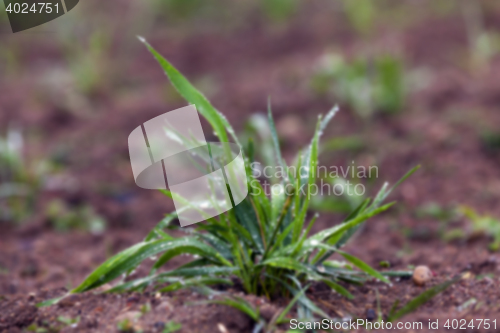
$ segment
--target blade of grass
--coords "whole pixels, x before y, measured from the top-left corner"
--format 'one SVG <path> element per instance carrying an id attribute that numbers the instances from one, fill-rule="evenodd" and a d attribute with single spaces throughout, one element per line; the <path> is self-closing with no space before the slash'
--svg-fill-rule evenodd
<path id="1" fill-rule="evenodd" d="M 388 284 L 392 284 L 391 283 L 387 278 L 377 271 L 364 262 L 358 258 L 342 251 L 335 251 L 342 255 L 345 259 L 369 275 L 370 275 L 375 278 Z"/>
<path id="2" fill-rule="evenodd" d="M 259 311 L 257 310 L 245 300 L 243 298 L 237 297 L 233 299 L 228 298 L 221 300 L 217 300 L 209 302 L 212 303 L 224 305 L 232 307 L 237 309 L 242 312 L 246 314 L 255 321 L 258 322 L 260 319 Z"/>
<path id="3" fill-rule="evenodd" d="M 243 149 L 233 129 L 225 117 L 218 111 L 214 108 L 204 95 L 193 86 L 175 67 L 162 56 L 143 38 L 139 36 L 139 40 L 144 43 L 163 69 L 177 91 L 189 102 L 196 105 L 198 111 L 204 116 L 214 129 L 217 136 L 221 142 L 228 142 L 227 132 L 229 132 L 234 142 L 238 144 L 239 148 Z"/>
<path id="4" fill-rule="evenodd" d="M 452 285 L 457 282 L 462 278 L 459 276 L 431 288 L 421 293 L 421 294 L 414 298 L 406 304 L 399 310 L 388 318 L 388 321 L 392 322 L 412 312 L 438 294 L 444 291 Z"/>

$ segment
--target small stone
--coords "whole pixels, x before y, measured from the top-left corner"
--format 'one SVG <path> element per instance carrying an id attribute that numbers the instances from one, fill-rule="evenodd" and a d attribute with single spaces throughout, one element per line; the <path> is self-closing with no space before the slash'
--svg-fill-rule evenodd
<path id="1" fill-rule="evenodd" d="M 277 308 L 269 304 L 263 304 L 260 308 L 260 314 L 262 317 L 264 319 L 269 322 L 270 322 L 275 315 L 278 310 Z"/>
<path id="2" fill-rule="evenodd" d="M 167 300 L 163 301 L 155 308 L 168 311 L 172 311 L 174 308 L 172 304 L 168 301 Z"/>
<path id="3" fill-rule="evenodd" d="M 366 314 L 366 319 L 370 321 L 373 321 L 376 317 L 376 315 L 375 310 L 371 309 L 367 309 Z"/>
<path id="4" fill-rule="evenodd" d="M 165 323 L 163 322 L 155 322 L 153 326 L 156 330 L 161 331 L 165 328 Z"/>
<path id="5" fill-rule="evenodd" d="M 108 283 L 105 284 L 96 289 L 96 291 L 103 292 L 105 292 L 111 289 L 112 287 L 112 285 Z"/>
<path id="6" fill-rule="evenodd" d="M 127 304 L 134 303 L 136 303 L 140 301 L 140 298 L 136 295 L 135 295 L 128 297 L 126 300 Z"/>
<path id="7" fill-rule="evenodd" d="M 431 280 L 433 275 L 431 270 L 426 266 L 420 265 L 422 266 L 418 266 L 414 269 L 413 276 L 413 280 L 416 285 L 421 286 L 425 285 L 425 284 Z"/>
<path id="8" fill-rule="evenodd" d="M 229 333 L 227 329 L 224 324 L 220 323 L 218 323 L 217 326 L 220 333 Z"/>
<path id="9" fill-rule="evenodd" d="M 133 323 L 137 321 L 137 319 L 141 317 L 142 313 L 138 311 L 129 311 L 120 314 L 115 318 L 115 322 L 121 322 L 127 320 Z"/>
<path id="10" fill-rule="evenodd" d="M 71 307 L 75 305 L 81 298 L 81 296 L 77 294 L 74 294 L 64 298 L 60 301 L 59 300 L 58 306 L 62 308 L 67 307 Z"/>

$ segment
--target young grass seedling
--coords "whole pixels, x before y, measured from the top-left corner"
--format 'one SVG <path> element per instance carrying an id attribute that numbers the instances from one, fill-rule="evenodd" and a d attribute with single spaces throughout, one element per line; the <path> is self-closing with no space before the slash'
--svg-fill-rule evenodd
<path id="1" fill-rule="evenodd" d="M 406 98 L 406 81 L 402 61 L 394 56 L 384 55 L 371 58 L 358 58 L 348 61 L 338 54 L 326 54 L 318 65 L 317 72 L 312 81 L 312 88 L 319 94 L 331 95 L 351 108 L 359 116 L 364 119 L 372 117 L 376 112 L 392 114 L 398 113 L 403 109 Z"/>
<path id="2" fill-rule="evenodd" d="M 311 217 L 307 214 L 311 197 L 311 185 L 315 183 L 315 169 L 318 164 L 319 140 L 324 130 L 337 111 L 336 106 L 324 117 L 319 117 L 313 138 L 297 160 L 296 170 L 307 170 L 303 172 L 290 172 L 278 182 L 278 190 L 268 198 L 259 182 L 251 173 L 250 160 L 245 156 L 249 194 L 245 200 L 229 211 L 192 228 L 179 228 L 170 224 L 176 219 L 176 213 L 170 213 L 140 242 L 110 258 L 95 270 L 75 289 L 71 290 L 69 294 L 89 291 L 121 277 L 126 277 L 144 261 L 154 257 L 153 267 L 149 275 L 135 280 L 118 282 L 109 292 L 143 290 L 148 287 L 167 292 L 190 287 L 203 287 L 206 291 L 210 285 L 232 284 L 235 277 L 247 293 L 265 296 L 270 299 L 281 297 L 294 297 L 299 313 L 310 318 L 315 314 L 327 318 L 327 314 L 309 299 L 305 292 L 306 285 L 314 281 L 324 282 L 336 292 L 349 298 L 354 296 L 338 282 L 343 281 L 359 283 L 371 277 L 389 284 L 390 280 L 358 258 L 342 251 L 342 247 L 348 242 L 358 228 L 370 218 L 389 209 L 394 203 L 384 204 L 386 199 L 393 189 L 386 182 L 374 199 L 365 199 L 339 224 L 311 234 L 317 215 Z M 230 138 L 241 148 L 241 144 L 235 132 L 224 116 L 174 67 L 148 44 L 142 40 L 159 63 L 174 86 L 188 102 L 196 105 L 199 112 L 209 122 L 220 141 L 227 142 Z M 271 112 L 269 112 L 269 123 L 276 160 L 274 164 L 286 166 L 282 158 Z M 172 259 L 181 255 L 191 255 L 191 261 L 174 269 L 162 270 Z M 328 259 L 335 253 L 341 256 L 358 270 L 342 267 Z M 182 237 L 174 237 L 168 233 L 167 229 L 176 229 L 186 235 Z M 416 171 L 417 167 L 408 172 L 395 186 Z M 287 184 L 291 191 L 281 191 Z M 52 300 L 41 305 L 52 304 L 58 300 Z M 173 196 L 169 191 L 161 191 L 168 196 Z"/>

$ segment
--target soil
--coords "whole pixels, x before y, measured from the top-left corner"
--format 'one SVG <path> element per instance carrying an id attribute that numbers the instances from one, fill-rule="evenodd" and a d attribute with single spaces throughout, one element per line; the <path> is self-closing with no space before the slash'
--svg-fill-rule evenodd
<path id="1" fill-rule="evenodd" d="M 426 289 L 461 273 L 466 273 L 460 281 L 400 321 L 422 322 L 425 329 L 401 331 L 426 331 L 428 321 L 439 319 L 441 332 L 447 319 L 498 319 L 498 329 L 466 329 L 467 332 L 500 332 L 500 253 L 488 251 L 489 238 L 484 235 L 447 243 L 440 234 L 442 223 L 435 218 L 418 216 L 419 207 L 432 202 L 447 207 L 460 204 L 474 207 L 478 212 L 500 217 L 500 151 L 485 146 L 480 134 L 486 130 L 498 130 L 500 91 L 498 80 L 500 58 L 493 58 L 484 70 L 471 71 L 466 64 L 467 36 L 460 13 L 424 15 L 418 4 L 407 0 L 405 14 L 415 9 L 415 22 L 404 24 L 396 29 L 382 26 L 366 41 L 351 28 L 342 13 L 312 5 L 292 19 L 286 28 L 270 26 L 254 13 L 249 18 L 250 25 L 230 34 L 196 31 L 186 36 L 156 32 L 148 39 L 184 73 L 208 91 L 209 98 L 237 129 L 242 129 L 249 114 L 266 109 L 267 97 L 271 96 L 277 124 L 290 122 L 290 117 L 298 117 L 302 125 L 283 142 L 285 158 L 290 159 L 307 141 L 317 115 L 329 109 L 335 100 L 315 95 L 308 87 L 314 64 L 326 50 L 336 49 L 347 55 L 354 55 L 370 47 L 403 54 L 409 70 L 425 69 L 429 79 L 425 86 L 412 92 L 403 111 L 395 116 L 378 115 L 366 123 L 344 106 L 323 137 L 360 134 L 366 144 L 359 152 L 341 151 L 323 154 L 321 164 L 346 165 L 351 159 L 379 166 L 379 176 L 370 190 L 372 194 L 386 180 L 392 183 L 414 166 L 421 163 L 422 168 L 391 195 L 399 203 L 391 211 L 371 220 L 345 249 L 377 268 L 381 261 L 388 261 L 392 270 L 404 270 L 411 266 L 428 265 L 434 273 L 433 281 L 425 286 L 416 286 L 411 279 L 394 279 L 391 286 L 371 281 L 362 286 L 345 285 L 356 298 L 348 300 L 317 283 L 309 291 L 309 296 L 326 312 L 336 318 L 373 318 L 379 309 L 385 318 L 396 300 L 403 304 Z M 44 51 L 26 58 L 16 77 L 0 78 L 0 124 L 21 124 L 29 136 L 30 156 L 61 156 L 64 167 L 61 178 L 76 184 L 69 189 L 46 190 L 37 201 L 36 213 L 20 226 L 0 223 L 0 332 L 23 332 L 32 324 L 61 332 L 117 332 L 117 321 L 135 314 L 148 304 L 152 307 L 134 323 L 146 332 L 161 332 L 165 324 L 172 321 L 182 324 L 181 332 L 252 332 L 254 324 L 247 316 L 229 307 L 207 303 L 205 297 L 189 290 L 162 294 L 148 293 L 104 294 L 91 292 L 72 296 L 55 306 L 36 308 L 38 302 L 59 296 L 78 284 L 98 265 L 111 255 L 141 240 L 174 205 L 160 193 L 138 189 L 135 185 L 129 168 L 127 136 L 140 123 L 184 104 L 166 84 L 166 79 L 150 55 L 139 47 L 124 55 L 112 49 L 116 64 L 102 91 L 89 97 L 89 104 L 80 112 L 73 112 L 71 104 L 56 97 L 39 97 L 50 87 L 33 79 L 52 66 L 60 66 L 62 56 L 56 43 L 41 37 L 30 46 L 20 45 L 22 55 L 37 47 Z M 45 218 L 46 205 L 54 198 L 62 198 L 69 206 L 88 202 L 109 221 L 105 234 L 94 235 L 78 230 L 63 233 L 54 231 Z M 263 315 L 270 317 L 286 305 L 285 300 L 270 302 L 264 298 L 245 295 L 235 287 L 227 292 L 240 295 L 262 309 Z M 322 214 L 314 229 L 319 230 L 340 222 L 341 215 Z M 494 28 L 500 21 L 500 11 L 490 10 L 485 23 Z M 457 219 L 449 227 L 469 228 L 465 220 Z M 63 324 L 61 317 L 81 319 L 77 325 Z"/>

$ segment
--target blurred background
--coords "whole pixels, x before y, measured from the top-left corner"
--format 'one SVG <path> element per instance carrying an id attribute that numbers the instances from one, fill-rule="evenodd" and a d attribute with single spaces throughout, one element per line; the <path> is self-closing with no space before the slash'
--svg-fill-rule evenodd
<path id="1" fill-rule="evenodd" d="M 159 192 L 140 189 L 134 183 L 128 155 L 127 136 L 138 124 L 186 104 L 169 83 L 159 66 L 136 37 L 141 35 L 186 75 L 233 124 L 243 138 L 255 137 L 262 141 L 262 158 L 265 163 L 267 133 L 262 121 L 270 97 L 285 157 L 290 163 L 299 149 L 305 146 L 312 135 L 317 116 L 338 103 L 342 109 L 324 135 L 321 162 L 325 165 L 377 165 L 380 177 L 368 180 L 370 194 L 386 180 L 395 181 L 414 165 L 423 164 L 423 170 L 401 188 L 397 196 L 403 203 L 398 214 L 384 218 L 389 222 L 368 231 L 388 236 L 389 245 L 381 251 L 409 254 L 425 242 L 467 239 L 467 229 L 474 230 L 473 218 L 458 221 L 450 211 L 457 205 L 470 205 L 476 211 L 499 216 L 500 180 L 499 176 L 500 122 L 500 2 L 484 0 L 356 0 L 264 0 L 218 1 L 190 0 L 108 1 L 84 0 L 69 13 L 44 25 L 13 35 L 4 8 L 0 3 L 0 229 L 1 267 L 4 271 L 2 290 L 8 294 L 38 286 L 72 285 L 110 254 L 141 239 L 174 205 Z M 325 213 L 318 228 L 337 222 L 331 218 L 343 213 L 360 198 L 317 198 L 315 208 Z M 374 251 L 379 242 L 359 251 L 371 252 L 370 264 L 384 256 Z M 204 123 L 207 138 L 212 133 Z M 9 279 L 15 273 L 21 280 Z M 457 234 L 456 226 L 466 231 Z"/>

